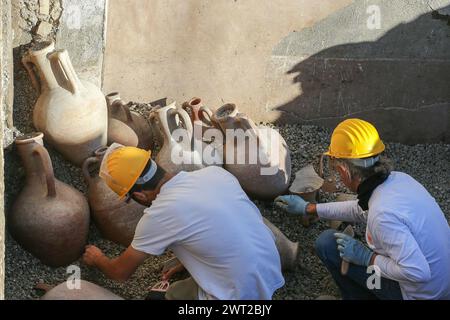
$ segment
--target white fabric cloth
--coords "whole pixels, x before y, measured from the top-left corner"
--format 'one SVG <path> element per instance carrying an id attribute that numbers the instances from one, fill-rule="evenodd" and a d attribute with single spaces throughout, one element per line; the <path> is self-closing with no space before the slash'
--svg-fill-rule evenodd
<path id="1" fill-rule="evenodd" d="M 404 299 L 450 299 L 450 230 L 449 225 L 442 211 L 434 199 L 421 184 L 405 173 L 397 172 L 392 172 L 386 181 L 375 189 L 369 201 L 369 209 L 366 213 L 359 207 L 357 201 L 351 201 L 316 205 L 319 217 L 332 220 L 341 220 L 351 222 L 360 222 L 367 221 L 366 239 L 369 245 L 378 255 L 375 260 L 375 264 L 380 268 L 382 276 L 399 282 L 402 293 Z"/>
<path id="2" fill-rule="evenodd" d="M 160 255 L 167 249 L 171 249 L 205 294 L 200 291 L 199 299 L 257 299 L 266 300 L 271 299 L 274 291 L 284 285 L 279 254 L 275 245 L 274 235 L 264 223 L 258 208 L 248 198 L 233 175 L 219 167 L 212 166 L 193 172 L 181 172 L 163 185 L 159 194 L 150 208 L 146 209 L 144 214 L 137 226 L 132 246 L 136 250 L 153 255 Z"/>

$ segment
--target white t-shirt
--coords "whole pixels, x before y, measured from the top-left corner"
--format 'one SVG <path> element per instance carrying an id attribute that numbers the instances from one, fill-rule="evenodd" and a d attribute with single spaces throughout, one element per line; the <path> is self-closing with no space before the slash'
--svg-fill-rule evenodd
<path id="1" fill-rule="evenodd" d="M 136 250 L 153 255 L 161 255 L 167 249 L 171 249 L 206 295 L 206 297 L 200 292 L 199 298 L 226 299 L 257 299 L 266 300 L 271 299 L 274 291 L 284 285 L 284 279 L 281 272 L 280 258 L 275 244 L 274 237 L 269 228 L 265 225 L 258 209 L 248 198 L 233 175 L 219 167 L 212 166 L 193 172 L 181 172 L 163 185 L 159 194 L 150 208 L 146 209 L 144 214 L 137 226 L 132 246 Z"/>
<path id="2" fill-rule="evenodd" d="M 342 202 L 317 205 L 317 212 L 322 219 L 341 220 L 352 222 L 367 221 L 366 239 L 369 245 L 378 255 L 375 260 L 375 264 L 380 268 L 383 277 L 398 281 L 404 299 L 450 299 L 450 229 L 447 221 L 441 209 L 434 199 L 421 184 L 405 173 L 397 172 L 392 172 L 386 181 L 375 189 L 369 201 L 369 209 L 366 213 L 360 208 L 357 201 Z"/>

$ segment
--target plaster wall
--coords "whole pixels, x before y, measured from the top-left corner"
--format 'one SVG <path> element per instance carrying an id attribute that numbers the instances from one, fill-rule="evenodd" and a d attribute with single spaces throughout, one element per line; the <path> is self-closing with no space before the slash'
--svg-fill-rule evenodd
<path id="1" fill-rule="evenodd" d="M 137 101 L 151 101 L 170 96 L 180 102 L 195 96 L 202 97 L 209 107 L 215 108 L 226 102 L 233 102 L 257 121 L 315 124 L 331 128 L 344 118 L 359 117 L 374 122 L 385 139 L 407 143 L 450 141 L 448 124 L 450 65 L 448 36 L 450 32 L 445 16 L 448 12 L 449 0 L 337 0 L 279 0 L 271 1 L 252 0 L 242 1 L 220 0 L 109 0 L 108 27 L 104 71 L 104 91 L 120 91 L 125 99 Z M 440 19 L 431 14 L 434 8 L 443 15 Z"/>

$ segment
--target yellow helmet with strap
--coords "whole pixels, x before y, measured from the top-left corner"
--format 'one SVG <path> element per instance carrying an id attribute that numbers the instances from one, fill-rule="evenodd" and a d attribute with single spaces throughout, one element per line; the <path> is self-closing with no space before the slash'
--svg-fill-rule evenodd
<path id="1" fill-rule="evenodd" d="M 99 175 L 114 192 L 122 199 L 129 192 L 141 175 L 151 157 L 151 151 L 148 151 L 134 147 L 125 146 L 115 143 L 110 146 L 104 155 L 100 169 Z"/>
<path id="2" fill-rule="evenodd" d="M 330 145 L 328 151 L 324 154 L 335 158 L 358 159 L 367 158 L 375 156 L 381 153 L 385 150 L 385 146 L 381 140 L 375 127 L 369 122 L 359 119 L 349 119 L 340 123 L 333 132 Z"/>

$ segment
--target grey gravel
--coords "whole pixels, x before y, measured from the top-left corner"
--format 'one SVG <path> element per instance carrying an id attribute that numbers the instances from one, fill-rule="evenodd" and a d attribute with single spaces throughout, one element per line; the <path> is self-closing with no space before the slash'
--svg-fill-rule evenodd
<path id="1" fill-rule="evenodd" d="M 321 221 L 307 229 L 302 226 L 297 217 L 289 215 L 275 208 L 272 203 L 255 201 L 263 214 L 283 231 L 291 240 L 300 242 L 302 250 L 298 267 L 292 272 L 285 274 L 286 285 L 275 293 L 274 299 L 314 299 L 321 295 L 331 295 L 339 297 L 338 291 L 331 278 L 314 253 L 314 241 L 322 231 L 328 228 L 326 223 Z M 435 144 L 408 146 L 395 143 L 388 143 L 386 153 L 392 160 L 397 170 L 410 174 L 423 184 L 435 198 L 450 221 L 450 164 L 450 144 Z M 35 299 L 40 295 L 32 288 L 39 282 L 55 285 L 67 279 L 68 275 L 65 268 L 53 269 L 45 266 L 25 251 L 7 233 L 6 238 L 6 283 L 5 294 L 7 299 Z M 293 173 L 312 162 L 317 167 L 318 157 L 327 147 L 330 136 L 330 131 L 311 126 L 290 125 L 279 127 L 280 131 L 292 151 Z M 171 256 L 167 254 L 160 257 L 149 259 L 126 284 L 122 284 L 106 279 L 100 272 L 81 266 L 82 278 L 100 285 L 127 299 L 142 299 L 147 288 L 159 280 L 161 263 Z M 12 147 L 5 151 L 5 197 L 7 211 L 23 183 L 24 173 Z M 53 163 L 56 177 L 85 193 L 86 188 L 79 169 L 70 165 L 53 150 L 49 148 Z M 110 257 L 117 256 L 124 248 L 105 240 L 101 239 L 95 227 L 91 226 L 89 242 L 98 246 Z M 336 195 L 320 193 L 321 201 L 333 201 Z M 343 186 L 339 185 L 338 192 L 347 192 Z M 356 231 L 362 234 L 365 226 L 360 226 Z"/>

